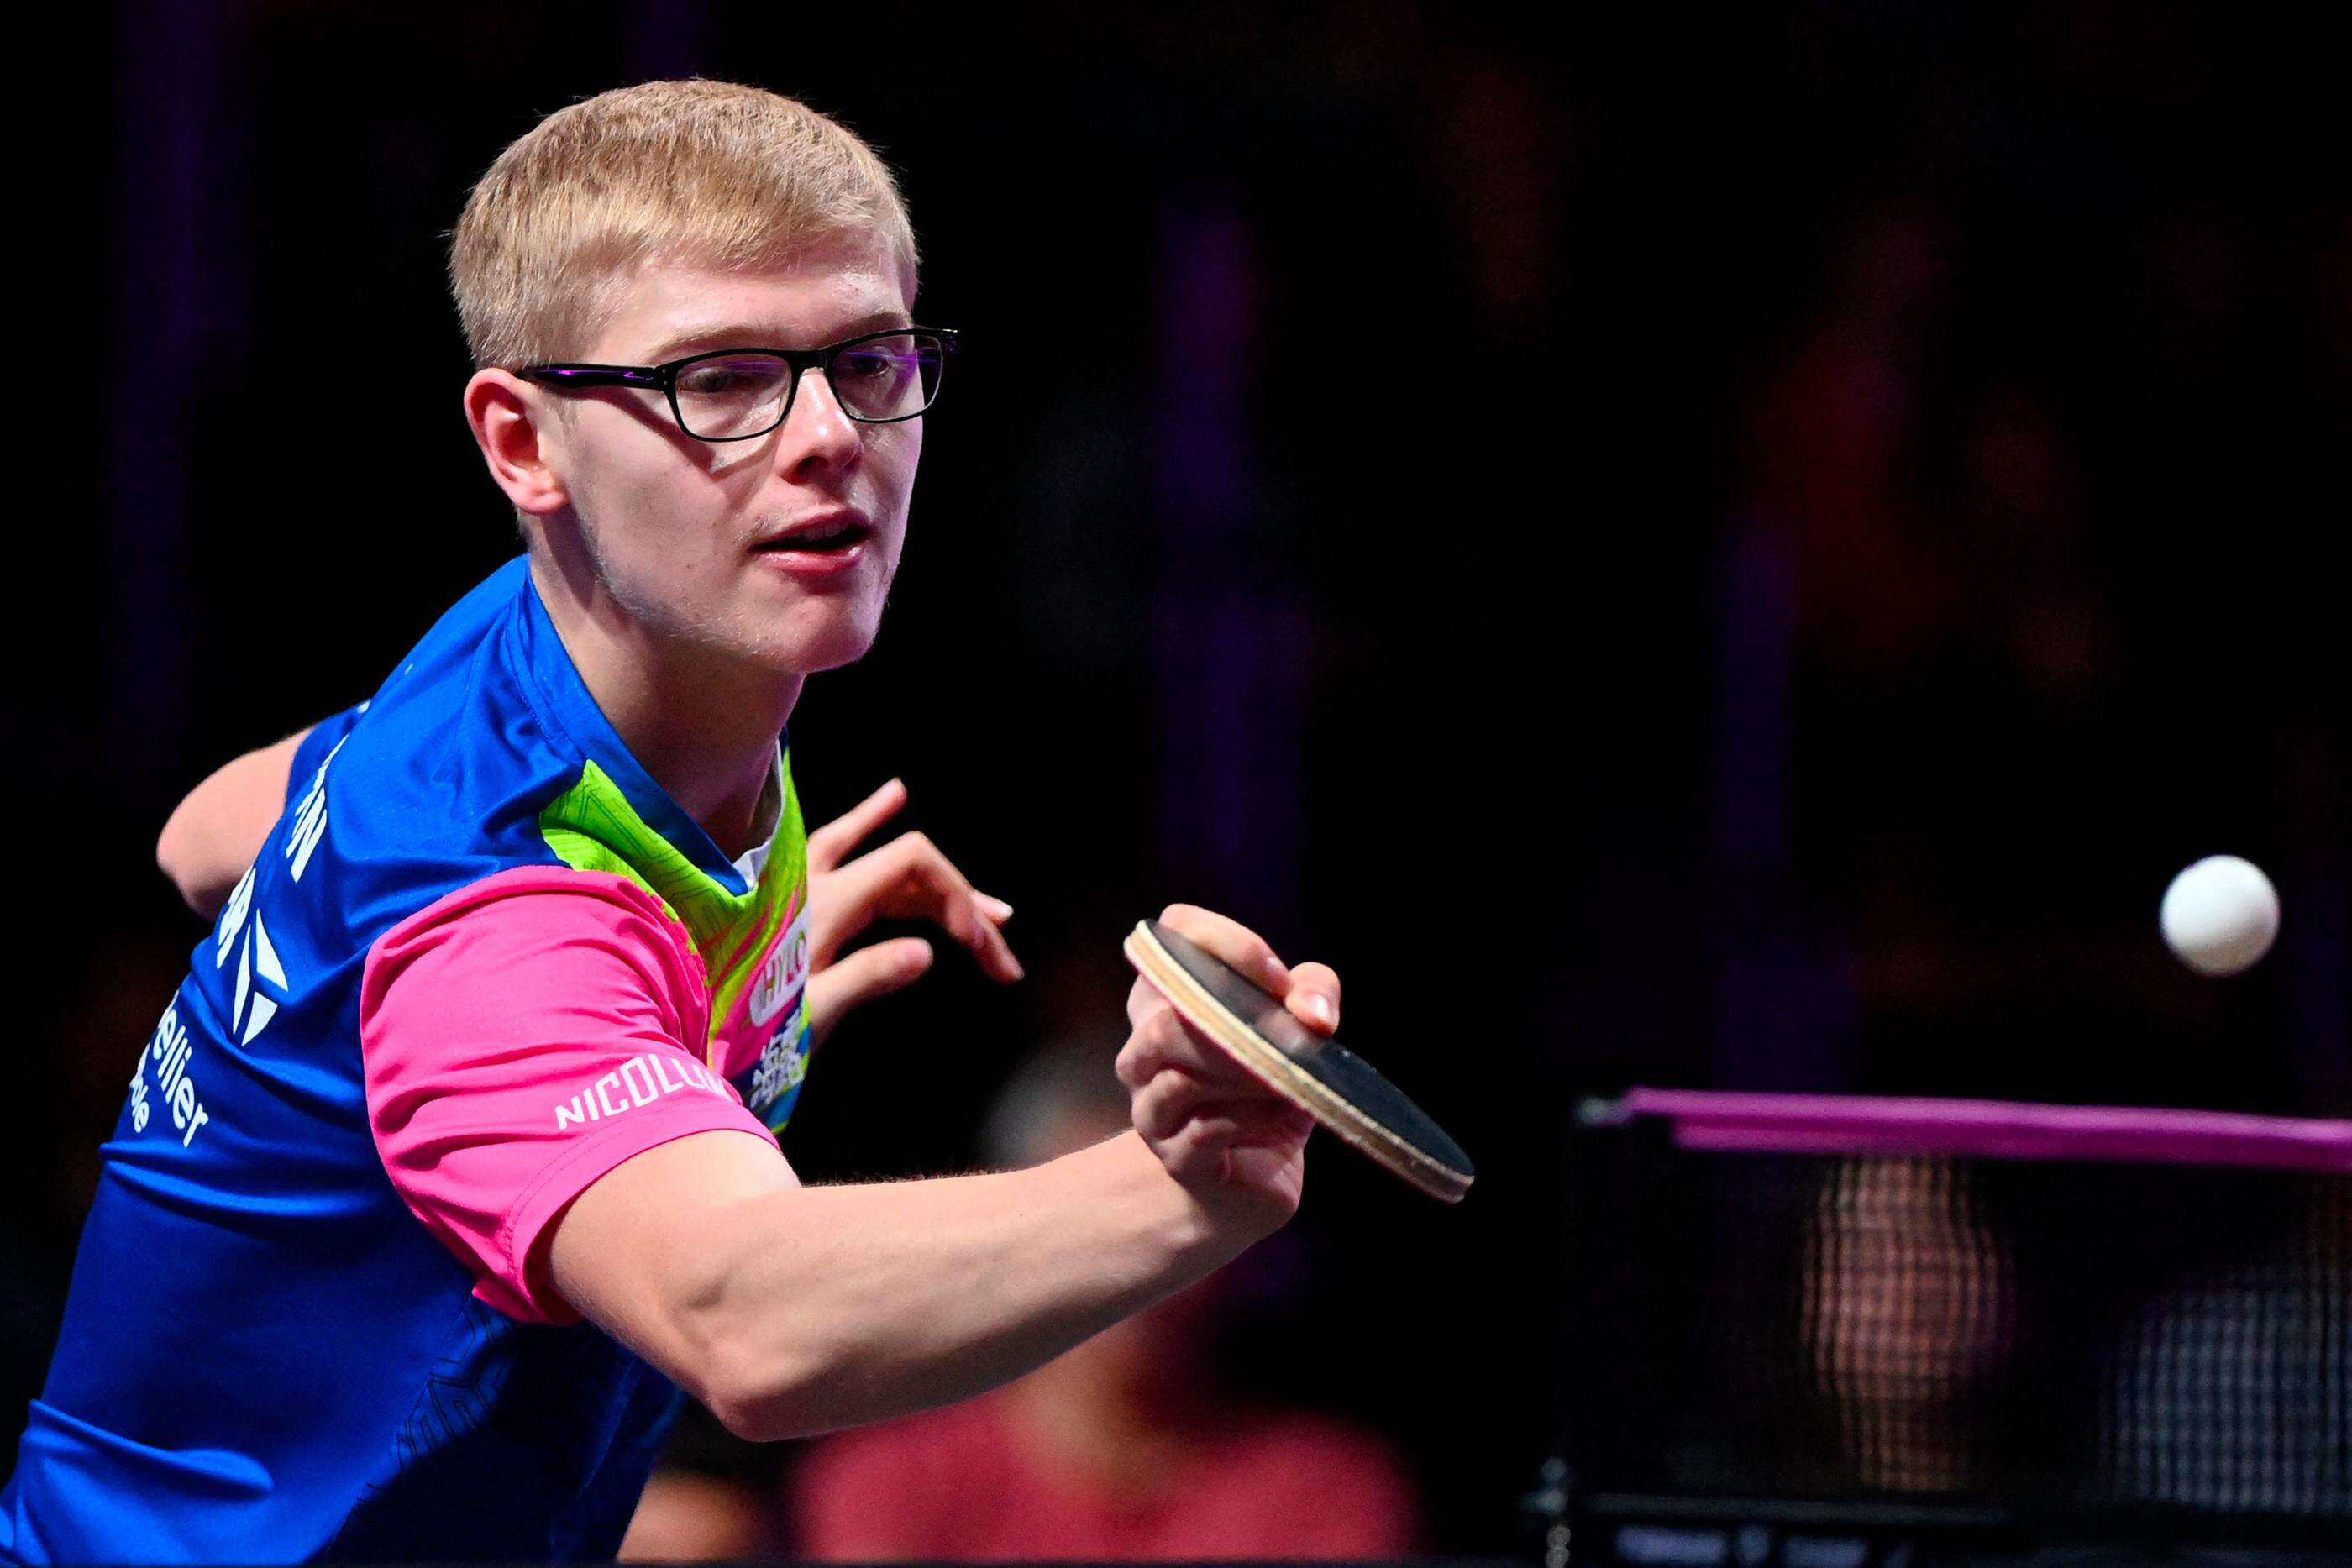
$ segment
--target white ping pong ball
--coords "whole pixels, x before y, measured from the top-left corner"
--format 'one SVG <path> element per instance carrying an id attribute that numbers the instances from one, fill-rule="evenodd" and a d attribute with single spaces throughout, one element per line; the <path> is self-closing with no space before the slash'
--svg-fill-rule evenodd
<path id="1" fill-rule="evenodd" d="M 2259 867 L 2237 856 L 2215 855 L 2193 862 L 2175 877 L 2163 896 L 2159 916 L 2163 936 L 2175 954 L 2192 969 L 2208 976 L 2233 976 L 2252 967 L 2269 950 L 2280 926 L 2280 906 L 2273 885 Z"/>

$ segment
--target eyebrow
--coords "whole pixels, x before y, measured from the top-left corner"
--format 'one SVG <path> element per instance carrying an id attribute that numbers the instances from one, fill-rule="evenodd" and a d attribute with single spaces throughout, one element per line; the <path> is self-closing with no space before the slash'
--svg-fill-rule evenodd
<path id="1" fill-rule="evenodd" d="M 725 348 L 783 347 L 767 340 L 769 329 L 735 320 L 687 327 L 670 334 L 646 355 L 645 363 L 657 364 L 702 351 Z M 833 341 L 839 341 L 874 331 L 913 325 L 906 310 L 889 307 L 853 319 Z"/>

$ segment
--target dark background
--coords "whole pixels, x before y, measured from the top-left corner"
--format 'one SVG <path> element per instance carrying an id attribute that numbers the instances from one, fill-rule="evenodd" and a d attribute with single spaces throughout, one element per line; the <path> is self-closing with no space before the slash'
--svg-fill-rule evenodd
<path id="1" fill-rule="evenodd" d="M 2229 5 L 1768 3 L 1720 16 L 1660 7 L 924 5 L 131 4 L 64 16 L 20 124 L 16 669 L 5 727 L 25 889 L 0 1251 L 0 1414 L 12 1428 L 45 1364 L 76 1230 L 131 1061 L 201 932 L 151 866 L 167 810 L 212 766 L 365 695 L 441 608 L 516 548 L 458 415 L 466 362 L 441 268 L 467 188 L 505 143 L 569 99 L 637 78 L 707 73 L 801 95 L 870 138 L 901 173 L 925 254 L 922 319 L 962 329 L 970 349 L 930 425 L 906 562 L 875 653 L 813 685 L 792 727 L 796 777 L 814 821 L 902 773 L 918 824 L 1020 912 L 1010 931 L 1034 977 L 1002 993 L 961 961 L 850 1023 L 820 1059 L 786 1149 L 811 1180 L 962 1169 L 988 1097 L 1032 1040 L 1121 1034 L 1120 931 L 1175 898 L 1220 907 L 1348 977 L 1348 1036 L 1446 1123 L 1480 1165 L 1474 1196 L 1444 1211 L 1324 1143 L 1304 1214 L 1264 1260 L 1244 1364 L 1261 1390 L 1349 1414 L 1391 1437 L 1418 1469 L 1439 1552 L 1501 1550 L 1554 1427 L 1559 1133 L 1575 1096 L 1637 1083 L 1874 1091 L 2351 1114 L 2346 632 L 2340 606 L 2352 261 L 2333 53 Z M 2195 978 L 2157 940 L 2156 901 L 2180 865 L 2224 851 L 2265 866 L 2286 908 L 2278 951 L 2242 978 Z"/>

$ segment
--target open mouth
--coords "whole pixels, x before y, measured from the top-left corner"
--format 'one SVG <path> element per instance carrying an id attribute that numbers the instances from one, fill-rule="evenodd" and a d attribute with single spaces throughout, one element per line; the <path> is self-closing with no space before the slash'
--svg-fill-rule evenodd
<path id="1" fill-rule="evenodd" d="M 838 553 L 852 548 L 869 537 L 871 530 L 866 525 L 852 520 L 844 520 L 799 530 L 761 542 L 754 548 L 761 552 L 795 551 L 820 554 Z"/>

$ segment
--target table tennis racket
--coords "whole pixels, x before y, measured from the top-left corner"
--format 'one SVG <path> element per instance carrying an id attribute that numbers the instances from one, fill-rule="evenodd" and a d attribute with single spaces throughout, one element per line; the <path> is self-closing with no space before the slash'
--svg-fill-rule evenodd
<path id="1" fill-rule="evenodd" d="M 1197 1030 L 1222 1047 L 1262 1083 L 1381 1165 L 1431 1196 L 1450 1203 L 1461 1200 L 1474 1179 L 1473 1166 L 1461 1149 L 1429 1116 L 1366 1062 L 1332 1039 L 1314 1033 L 1297 1020 L 1279 998 L 1161 922 L 1140 921 L 1122 945 L 1130 965 Z"/>

